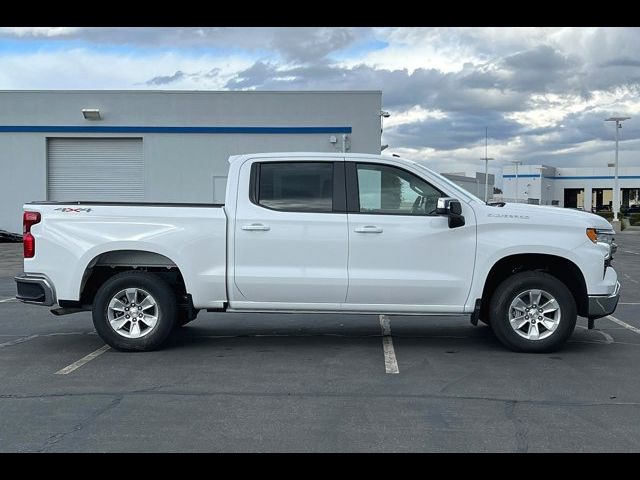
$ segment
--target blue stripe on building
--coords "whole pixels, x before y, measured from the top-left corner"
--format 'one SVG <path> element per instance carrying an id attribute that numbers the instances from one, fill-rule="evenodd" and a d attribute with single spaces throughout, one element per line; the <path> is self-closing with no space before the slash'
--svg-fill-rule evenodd
<path id="1" fill-rule="evenodd" d="M 544 179 L 561 180 L 571 180 L 594 179 L 614 179 L 614 176 L 562 176 L 546 177 L 545 175 Z M 640 175 L 619 175 L 617 179 L 640 179 Z M 539 178 L 541 175 L 531 174 L 524 175 L 518 175 L 518 178 Z M 509 174 L 510 175 L 503 175 L 503 178 L 514 178 L 517 176 Z"/>
<path id="2" fill-rule="evenodd" d="M 145 126 L 0 126 L 0 132 L 25 133 L 34 133 L 38 132 L 47 133 L 176 133 L 199 134 L 311 134 L 334 133 L 352 133 L 352 128 L 347 126 L 310 126 L 288 127 L 257 127 L 235 126 L 197 127 Z"/>
<path id="3" fill-rule="evenodd" d="M 538 174 L 520 174 L 519 173 L 518 178 L 538 178 L 541 176 Z M 516 177 L 515 174 L 513 175 L 503 175 L 503 178 L 514 178 Z"/>

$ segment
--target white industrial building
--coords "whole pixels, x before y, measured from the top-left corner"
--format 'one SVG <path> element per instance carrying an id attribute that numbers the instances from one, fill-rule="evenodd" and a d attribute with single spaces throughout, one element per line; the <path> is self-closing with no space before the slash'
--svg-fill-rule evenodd
<path id="1" fill-rule="evenodd" d="M 485 196 L 485 186 L 488 193 L 487 198 L 490 200 L 494 197 L 495 175 L 489 173 L 485 178 L 485 173 L 477 172 L 456 172 L 452 173 L 442 173 L 442 175 L 479 198 L 484 200 Z"/>
<path id="2" fill-rule="evenodd" d="M 554 205 L 570 208 L 579 208 L 589 211 L 595 211 L 612 207 L 614 180 L 614 167 L 578 167 L 574 168 L 556 167 L 541 165 L 519 165 L 516 173 L 515 165 L 503 167 L 503 191 L 502 200 L 510 202 L 516 201 L 520 202 L 545 205 Z M 620 200 L 622 207 L 640 203 L 640 167 L 619 167 L 618 175 L 620 192 Z"/>
<path id="3" fill-rule="evenodd" d="M 219 203 L 224 201 L 229 155 L 275 151 L 303 151 L 380 153 L 382 91 L 233 92 L 225 91 L 103 91 L 0 91 L 0 229 L 21 232 L 21 213 L 23 203 L 36 200 L 80 200 Z"/>

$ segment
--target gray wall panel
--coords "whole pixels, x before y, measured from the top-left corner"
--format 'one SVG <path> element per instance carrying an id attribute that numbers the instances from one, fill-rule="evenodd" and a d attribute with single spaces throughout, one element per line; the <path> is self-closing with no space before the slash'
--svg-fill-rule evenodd
<path id="1" fill-rule="evenodd" d="M 0 126 L 169 126 L 308 127 L 323 126 L 352 128 L 348 143 L 350 152 L 380 153 L 380 128 L 381 92 L 211 92 L 142 91 L 0 91 Z M 20 233 L 22 204 L 29 201 L 47 199 L 46 137 L 125 138 L 143 138 L 145 201 L 212 202 L 214 193 L 214 176 L 227 176 L 228 157 L 235 154 L 277 151 L 309 151 L 342 152 L 342 134 L 321 133 L 317 134 L 221 134 L 145 133 L 141 134 L 59 133 L 24 133 L 0 132 L 0 228 Z M 99 108 L 103 119 L 99 121 L 86 121 L 80 112 L 84 108 Z M 328 139 L 334 134 L 338 143 L 332 144 Z"/>

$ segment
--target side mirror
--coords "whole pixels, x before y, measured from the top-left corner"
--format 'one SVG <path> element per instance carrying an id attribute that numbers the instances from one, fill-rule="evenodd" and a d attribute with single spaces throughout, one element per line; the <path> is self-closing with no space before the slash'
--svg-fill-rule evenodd
<path id="1" fill-rule="evenodd" d="M 442 197 L 438 199 L 437 203 L 436 214 L 448 217 L 449 228 L 456 228 L 465 225 L 465 220 L 462 214 L 462 207 L 460 201 L 456 199 L 448 197 Z"/>

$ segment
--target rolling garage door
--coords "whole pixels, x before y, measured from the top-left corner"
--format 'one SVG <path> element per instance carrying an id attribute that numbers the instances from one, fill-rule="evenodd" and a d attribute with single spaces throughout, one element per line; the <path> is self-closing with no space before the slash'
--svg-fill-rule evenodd
<path id="1" fill-rule="evenodd" d="M 61 201 L 81 200 L 108 201 L 144 201 L 144 166 L 142 138 L 49 138 L 47 142 L 47 153 L 48 167 L 47 180 L 48 200 Z"/>

